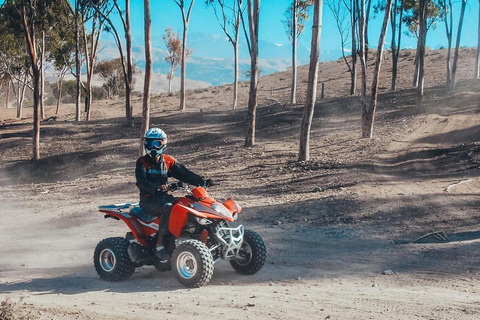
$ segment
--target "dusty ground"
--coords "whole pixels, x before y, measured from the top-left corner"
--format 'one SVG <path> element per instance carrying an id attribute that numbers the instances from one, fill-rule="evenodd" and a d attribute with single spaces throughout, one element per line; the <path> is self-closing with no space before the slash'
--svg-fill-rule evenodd
<path id="1" fill-rule="evenodd" d="M 164 95 L 153 98 L 152 124 L 163 127 L 171 137 L 168 152 L 193 170 L 218 181 L 209 193 L 220 200 L 231 195 L 244 206 L 243 223 L 261 234 L 268 247 L 267 264 L 256 276 L 240 276 L 225 262 L 216 263 L 214 277 L 208 286 L 193 291 L 180 286 L 171 272 L 161 273 L 150 267 L 140 268 L 129 280 L 118 283 L 103 282 L 96 274 L 92 262 L 93 248 L 102 238 L 124 235 L 127 227 L 96 212 L 98 205 L 137 200 L 133 169 L 138 149 L 139 122 L 135 128 L 124 128 L 122 102 L 102 101 L 96 103 L 92 122 L 76 124 L 73 120 L 73 106 L 64 106 L 57 120 L 42 124 L 42 161 L 31 163 L 31 120 L 14 120 L 13 109 L 0 111 L 0 198 L 2 206 L 0 217 L 0 299 L 22 300 L 17 314 L 28 313 L 35 319 L 209 319 L 217 317 L 232 319 L 477 319 L 480 315 L 480 168 L 480 83 L 461 81 L 457 91 L 446 93 L 440 85 L 444 78 L 441 67 L 433 68 L 442 52 L 429 54 L 431 71 L 426 85 L 437 86 L 426 90 L 426 113 L 419 115 L 414 110 L 414 91 L 408 88 L 412 55 L 404 54 L 402 61 L 406 76 L 399 81 L 400 90 L 380 96 L 374 140 L 360 139 L 358 98 L 345 97 L 348 75 L 330 83 L 337 90 L 317 105 L 312 134 L 312 161 L 296 163 L 302 106 L 285 106 L 286 90 L 270 90 L 288 83 L 287 72 L 262 78 L 257 128 L 257 147 L 242 149 L 245 109 L 227 112 L 232 87 L 228 86 L 190 92 L 190 110 L 180 114 L 175 110 L 178 98 Z M 449 242 L 428 238 L 418 244 L 412 241 L 433 230 L 446 232 Z M 322 65 L 331 74 L 345 68 L 340 62 Z M 462 67 L 471 71 L 473 54 L 469 51 Z M 248 87 L 242 86 L 241 105 L 245 104 Z M 388 66 L 385 62 L 385 80 L 388 84 Z M 385 270 L 392 270 L 396 274 L 384 275 Z M 136 112 L 142 102 L 135 100 Z M 463 79 L 472 77 L 465 71 Z"/>

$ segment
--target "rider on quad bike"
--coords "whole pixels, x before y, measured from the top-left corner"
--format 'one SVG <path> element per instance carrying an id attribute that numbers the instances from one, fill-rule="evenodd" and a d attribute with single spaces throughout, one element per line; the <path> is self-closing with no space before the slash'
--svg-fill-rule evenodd
<path id="1" fill-rule="evenodd" d="M 172 157 L 163 153 L 167 145 L 167 136 L 164 131 L 158 128 L 150 128 L 146 133 L 144 137 L 144 144 L 146 155 L 137 159 L 135 173 L 137 186 L 140 190 L 140 200 L 139 205 L 146 214 L 160 218 L 155 251 L 155 254 L 159 259 L 164 261 L 170 259 L 170 256 L 165 249 L 163 245 L 163 237 L 169 234 L 168 222 L 172 208 L 173 196 L 167 193 L 168 189 L 168 177 L 173 177 L 183 182 L 196 186 L 208 186 L 212 185 L 211 179 L 205 180 L 200 176 L 190 171 Z"/>

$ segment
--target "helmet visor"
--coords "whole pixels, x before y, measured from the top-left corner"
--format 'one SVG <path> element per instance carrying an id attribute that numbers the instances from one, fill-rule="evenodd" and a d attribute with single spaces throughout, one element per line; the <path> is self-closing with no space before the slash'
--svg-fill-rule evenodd
<path id="1" fill-rule="evenodd" d="M 165 140 L 146 140 L 145 143 L 146 148 L 151 149 L 161 149 L 165 144 Z"/>

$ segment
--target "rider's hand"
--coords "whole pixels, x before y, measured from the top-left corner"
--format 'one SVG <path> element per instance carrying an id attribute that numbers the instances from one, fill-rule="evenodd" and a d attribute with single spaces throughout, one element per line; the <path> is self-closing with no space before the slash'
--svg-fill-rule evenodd
<path id="1" fill-rule="evenodd" d="M 161 185 L 157 187 L 157 193 L 164 193 L 168 191 L 169 190 L 169 186 L 167 185 Z"/>

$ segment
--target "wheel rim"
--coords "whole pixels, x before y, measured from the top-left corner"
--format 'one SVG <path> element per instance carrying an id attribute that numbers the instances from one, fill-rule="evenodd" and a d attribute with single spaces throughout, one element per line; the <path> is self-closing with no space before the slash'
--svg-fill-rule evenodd
<path id="1" fill-rule="evenodd" d="M 238 251 L 236 255 L 236 261 L 239 265 L 244 266 L 248 265 L 251 261 L 253 256 L 252 250 L 249 244 L 244 241 L 241 247 Z"/>
<path id="2" fill-rule="evenodd" d="M 111 272 L 114 268 L 116 264 L 116 259 L 115 255 L 112 250 L 108 249 L 104 249 L 100 254 L 99 259 L 100 265 L 102 269 L 106 272 Z"/>
<path id="3" fill-rule="evenodd" d="M 192 253 L 188 252 L 183 252 L 178 256 L 177 261 L 177 268 L 178 272 L 183 278 L 188 279 L 192 277 L 196 274 L 198 266 L 197 261 Z"/>

